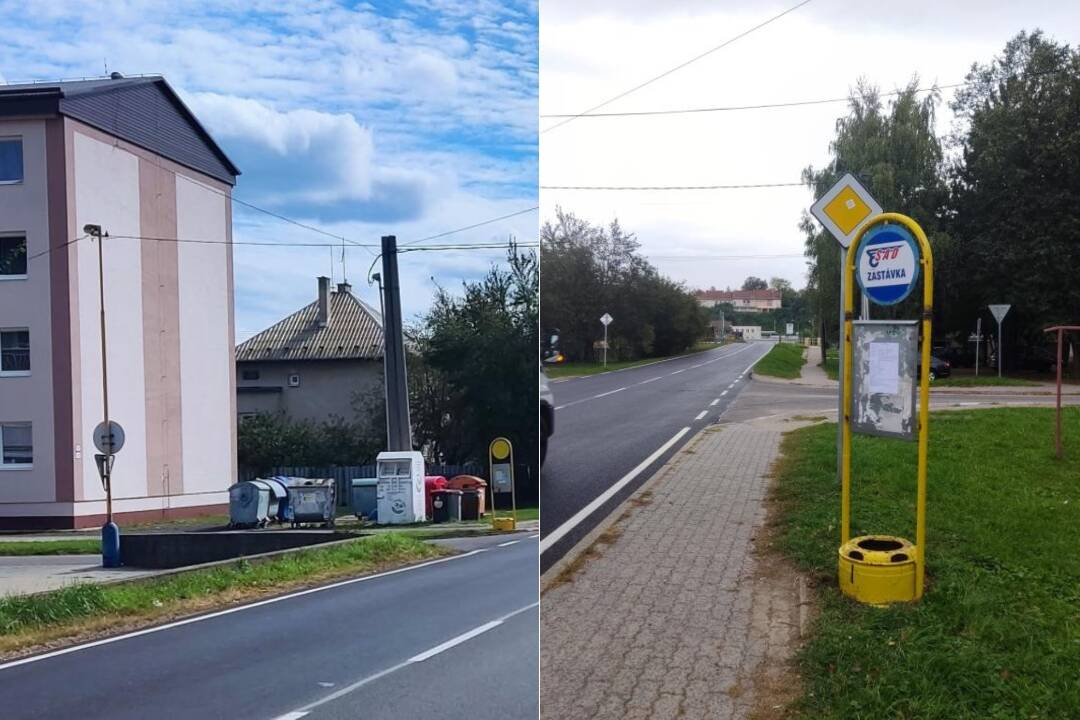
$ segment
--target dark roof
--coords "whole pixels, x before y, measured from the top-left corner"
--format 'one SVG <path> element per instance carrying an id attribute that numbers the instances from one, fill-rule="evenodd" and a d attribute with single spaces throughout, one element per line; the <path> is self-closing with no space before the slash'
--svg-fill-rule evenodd
<path id="1" fill-rule="evenodd" d="M 59 114 L 73 118 L 181 164 L 232 185 L 240 172 L 166 81 L 160 75 L 0 85 L 0 116 L 50 115 Z"/>
<path id="2" fill-rule="evenodd" d="M 236 350 L 236 360 L 241 361 L 355 359 L 381 360 L 383 353 L 383 333 L 381 319 L 376 311 L 339 285 L 339 290 L 329 293 L 329 319 L 325 328 L 318 326 L 318 300 L 312 303 L 240 344 Z"/>

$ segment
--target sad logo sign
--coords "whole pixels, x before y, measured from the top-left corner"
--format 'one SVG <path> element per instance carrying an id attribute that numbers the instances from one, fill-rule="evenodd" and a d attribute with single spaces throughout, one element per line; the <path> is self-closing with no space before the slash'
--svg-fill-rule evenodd
<path id="1" fill-rule="evenodd" d="M 905 227 L 894 224 L 883 224 L 870 229 L 866 234 L 859 248 L 857 274 L 859 285 L 871 301 L 881 305 L 890 305 L 898 303 L 908 296 L 914 287 L 919 275 L 919 252 L 916 240 Z"/>

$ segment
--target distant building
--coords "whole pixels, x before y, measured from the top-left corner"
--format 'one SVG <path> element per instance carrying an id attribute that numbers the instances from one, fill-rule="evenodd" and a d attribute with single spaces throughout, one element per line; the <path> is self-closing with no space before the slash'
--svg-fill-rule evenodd
<path id="1" fill-rule="evenodd" d="M 239 171 L 162 77 L 125 78 L 116 73 L 106 79 L 0 86 L 0 528 L 70 528 L 102 525 L 106 507 L 91 435 L 104 416 L 99 314 L 98 243 L 85 237 L 84 225 L 99 225 L 108 235 L 103 244 L 108 348 L 109 415 L 126 430 L 126 443 L 116 457 L 113 476 L 114 513 L 120 521 L 192 515 L 226 507 L 236 468 L 233 309 L 231 193 Z M 178 238 L 205 241 L 197 244 L 170 241 Z"/>
<path id="2" fill-rule="evenodd" d="M 380 314 L 353 294 L 351 286 L 345 283 L 338 284 L 336 291 L 330 291 L 330 278 L 320 277 L 315 301 L 240 344 L 236 349 L 237 411 L 241 419 L 261 413 L 282 414 L 294 420 L 324 421 L 336 416 L 351 421 L 372 398 L 380 400 L 383 386 L 383 331 Z"/>
<path id="3" fill-rule="evenodd" d="M 767 311 L 775 310 L 781 308 L 781 290 L 771 288 L 756 290 L 746 290 L 726 291 L 713 289 L 698 291 L 696 296 L 700 304 L 705 307 L 714 307 L 721 304 L 730 304 L 736 309 Z"/>
<path id="4" fill-rule="evenodd" d="M 762 328 L 759 326 L 732 326 L 732 331 L 736 334 L 742 337 L 743 340 L 748 341 L 758 340 L 762 339 Z"/>

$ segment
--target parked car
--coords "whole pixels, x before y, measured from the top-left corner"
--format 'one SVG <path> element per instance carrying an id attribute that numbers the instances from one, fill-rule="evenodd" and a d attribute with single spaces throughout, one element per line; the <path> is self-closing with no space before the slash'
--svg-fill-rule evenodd
<path id="1" fill-rule="evenodd" d="M 931 382 L 940 378 L 948 378 L 951 374 L 951 365 L 949 361 L 940 358 L 932 354 L 930 360 L 930 365 L 929 378 Z M 917 370 L 920 378 L 922 370 L 921 361 L 921 353 L 918 360 Z"/>
<path id="2" fill-rule="evenodd" d="M 559 364 L 565 359 L 558 346 L 559 338 L 558 331 L 554 331 L 550 336 L 547 346 L 542 354 L 539 374 L 540 434 L 540 462 L 542 466 L 545 461 L 549 439 L 554 431 L 555 407 L 554 396 L 544 369 L 544 364 Z"/>

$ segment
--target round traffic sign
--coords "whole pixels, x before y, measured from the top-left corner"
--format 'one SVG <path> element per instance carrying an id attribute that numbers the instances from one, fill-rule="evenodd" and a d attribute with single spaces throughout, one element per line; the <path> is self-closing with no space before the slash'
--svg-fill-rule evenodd
<path id="1" fill-rule="evenodd" d="M 116 453 L 123 447 L 125 439 L 125 434 L 123 429 L 119 423 L 110 420 L 107 427 L 104 422 L 98 424 L 94 430 L 93 439 L 95 447 L 102 453 L 108 455 Z"/>
<path id="2" fill-rule="evenodd" d="M 859 286 L 872 302 L 882 305 L 892 305 L 900 302 L 910 294 L 918 280 L 920 261 L 919 247 L 913 235 L 903 225 L 888 223 L 875 226 L 867 231 L 860 245 L 857 266 Z"/>

